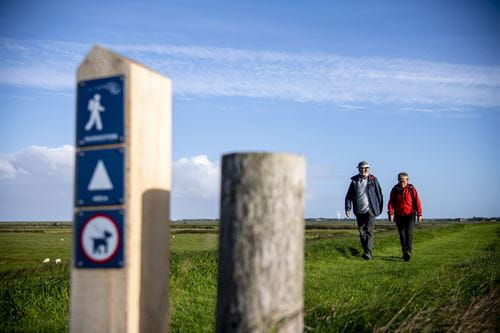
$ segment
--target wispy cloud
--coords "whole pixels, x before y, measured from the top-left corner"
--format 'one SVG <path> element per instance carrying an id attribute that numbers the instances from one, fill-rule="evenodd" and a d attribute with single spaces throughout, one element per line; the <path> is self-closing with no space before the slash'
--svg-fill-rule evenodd
<path id="1" fill-rule="evenodd" d="M 108 47 L 141 62 L 174 79 L 174 93 L 185 96 L 240 96 L 262 98 L 276 98 L 285 100 L 330 103 L 346 108 L 356 109 L 371 105 L 391 104 L 424 109 L 435 107 L 500 107 L 500 66 L 476 66 L 429 62 L 410 59 L 362 58 L 344 57 L 332 54 L 292 53 L 260 51 L 243 49 L 149 44 L 137 45 L 116 45 L 108 45 Z M 73 88 L 76 68 L 91 45 L 50 41 L 26 41 L 0 40 L 0 84 L 31 86 L 49 89 L 64 89 Z"/>
<path id="2" fill-rule="evenodd" d="M 0 39 L 0 84 L 36 87 L 51 90 L 57 90 L 66 89 L 74 87 L 74 80 L 76 71 L 76 67 L 82 59 L 82 55 L 88 50 L 88 46 L 81 44 L 53 41 L 19 41 L 7 39 Z"/>

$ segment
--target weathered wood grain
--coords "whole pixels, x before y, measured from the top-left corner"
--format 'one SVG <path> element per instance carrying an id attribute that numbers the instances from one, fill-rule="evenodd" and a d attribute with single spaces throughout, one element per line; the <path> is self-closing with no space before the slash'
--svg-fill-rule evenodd
<path id="1" fill-rule="evenodd" d="M 249 153 L 224 155 L 222 165 L 221 204 L 221 221 L 219 251 L 219 266 L 216 332 L 303 332 L 303 300 L 304 210 L 305 162 L 302 156 L 286 154 Z"/>

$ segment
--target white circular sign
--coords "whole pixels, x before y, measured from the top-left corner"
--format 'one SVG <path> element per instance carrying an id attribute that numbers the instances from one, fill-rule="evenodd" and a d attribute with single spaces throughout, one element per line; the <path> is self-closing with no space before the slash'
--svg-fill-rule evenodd
<path id="1" fill-rule="evenodd" d="M 97 263 L 105 263 L 113 259 L 119 248 L 120 240 L 118 225 L 111 217 L 99 213 L 98 215 L 94 215 L 85 222 L 81 230 L 80 239 L 81 247 L 86 258 L 92 262 Z"/>

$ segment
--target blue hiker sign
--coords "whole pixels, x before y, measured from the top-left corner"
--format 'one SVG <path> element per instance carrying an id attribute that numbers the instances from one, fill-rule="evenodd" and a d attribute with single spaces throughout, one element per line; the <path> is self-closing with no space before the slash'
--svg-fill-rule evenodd
<path id="1" fill-rule="evenodd" d="M 124 142 L 124 80 L 123 76 L 116 76 L 107 78 L 82 81 L 78 83 L 77 102 L 77 135 L 76 142 L 78 147 L 119 143 Z"/>

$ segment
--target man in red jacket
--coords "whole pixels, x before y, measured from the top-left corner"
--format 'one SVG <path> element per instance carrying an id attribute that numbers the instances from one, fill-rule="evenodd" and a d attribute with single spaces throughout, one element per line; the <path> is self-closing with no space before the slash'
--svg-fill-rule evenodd
<path id="1" fill-rule="evenodd" d="M 402 172 L 398 174 L 398 184 L 395 185 L 391 191 L 388 206 L 388 211 L 389 219 L 391 222 L 395 221 L 398 229 L 404 260 L 409 261 L 411 257 L 412 245 L 412 234 L 415 223 L 415 216 L 417 216 L 418 222 L 422 222 L 422 207 L 421 202 L 415 187 L 408 182 L 409 178 L 407 173 Z"/>

